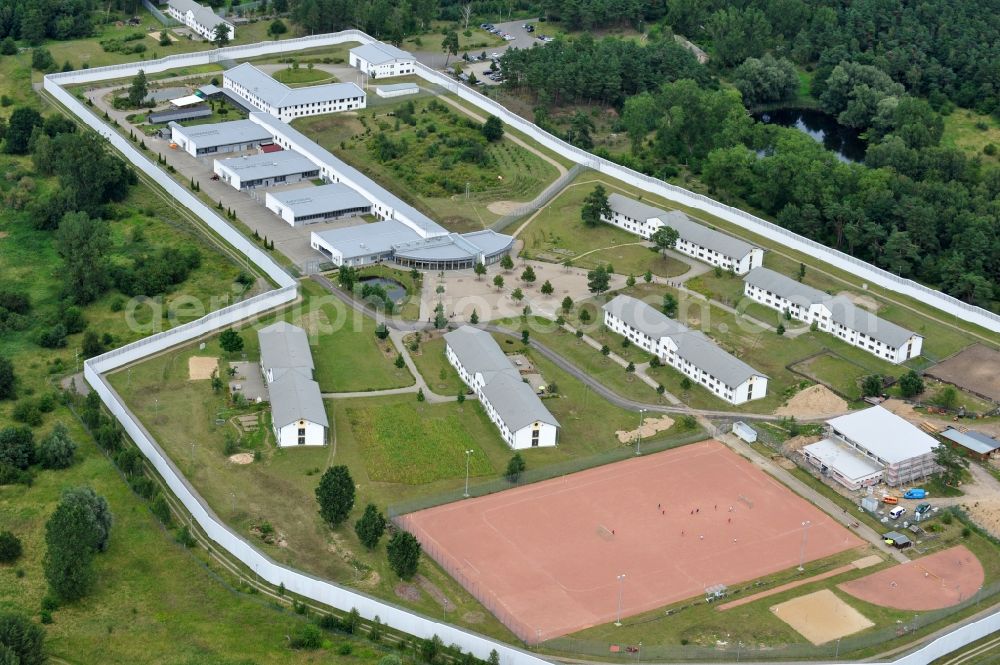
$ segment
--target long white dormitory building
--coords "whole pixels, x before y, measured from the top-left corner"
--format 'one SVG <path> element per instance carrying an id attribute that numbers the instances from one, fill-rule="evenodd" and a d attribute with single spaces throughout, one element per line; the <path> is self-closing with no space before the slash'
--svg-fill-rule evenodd
<path id="1" fill-rule="evenodd" d="M 216 14 L 211 8 L 190 0 L 167 0 L 166 13 L 179 21 L 205 39 L 211 40 L 215 38 L 216 25 L 223 24 L 228 28 L 229 40 L 235 39 L 235 26 Z"/>
<path id="2" fill-rule="evenodd" d="M 386 78 L 413 74 L 415 70 L 415 57 L 411 54 L 386 43 L 371 43 L 353 48 L 349 52 L 349 65 L 357 68 L 372 78 Z"/>
<path id="3" fill-rule="evenodd" d="M 471 326 L 463 326 L 445 335 L 447 359 L 455 368 L 464 382 L 474 391 L 489 417 L 499 430 L 504 441 L 513 449 L 556 446 L 560 425 L 528 384 L 523 381 L 519 372 L 489 333 Z"/>
<path id="4" fill-rule="evenodd" d="M 642 301 L 628 296 L 619 295 L 603 306 L 605 324 L 611 331 L 624 337 L 710 391 L 719 398 L 736 405 L 766 396 L 768 377 L 722 349 L 701 332 L 690 329 Z"/>
<path id="5" fill-rule="evenodd" d="M 608 195 L 608 202 L 612 212 L 611 218 L 602 216 L 602 220 L 648 240 L 660 227 L 667 226 L 677 229 L 678 237 L 675 249 L 683 254 L 726 270 L 732 270 L 737 274 L 744 274 L 763 263 L 763 250 L 744 241 L 697 223 L 680 211 L 669 212 L 616 193 Z"/>
<path id="6" fill-rule="evenodd" d="M 292 88 L 276 80 L 250 63 L 244 63 L 223 72 L 223 88 L 232 91 L 258 109 L 285 121 L 296 118 L 366 108 L 366 93 L 354 83 L 340 83 Z"/>
<path id="7" fill-rule="evenodd" d="M 831 434 L 824 440 L 803 447 L 801 452 L 808 462 L 853 491 L 882 481 L 891 486 L 907 484 L 939 471 L 935 458 L 935 451 L 940 444 L 932 437 L 904 419 L 878 406 L 827 420 Z"/>
<path id="8" fill-rule="evenodd" d="M 818 329 L 832 334 L 846 342 L 890 362 L 898 364 L 920 355 L 922 348 L 922 336 L 881 318 L 856 305 L 845 296 L 832 296 L 767 268 L 758 267 L 744 277 L 744 294 L 754 301 L 776 310 L 789 313 L 792 318 L 809 323 L 816 323 Z"/>
<path id="9" fill-rule="evenodd" d="M 279 321 L 258 331 L 260 351 L 260 366 L 267 386 L 272 414 L 272 425 L 279 447 L 288 447 L 300 445 L 322 445 L 326 443 L 329 424 L 318 384 L 313 379 L 314 365 L 306 333 L 303 329 L 283 321 Z"/>

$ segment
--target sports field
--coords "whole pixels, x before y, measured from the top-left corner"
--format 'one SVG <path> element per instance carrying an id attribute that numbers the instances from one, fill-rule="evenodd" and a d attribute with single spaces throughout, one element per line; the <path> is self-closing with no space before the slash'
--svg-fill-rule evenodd
<path id="1" fill-rule="evenodd" d="M 707 441 L 483 497 L 462 501 L 403 516 L 397 521 L 419 539 L 426 551 L 523 640 L 534 643 L 613 621 L 618 617 L 619 591 L 622 618 L 703 594 L 706 587 L 758 578 L 800 564 L 804 521 L 810 521 L 804 552 L 807 563 L 862 544 L 859 538 L 719 442 Z"/>

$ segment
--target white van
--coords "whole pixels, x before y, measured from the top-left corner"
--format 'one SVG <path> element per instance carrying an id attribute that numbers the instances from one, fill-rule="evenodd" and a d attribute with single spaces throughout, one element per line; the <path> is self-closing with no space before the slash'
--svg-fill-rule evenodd
<path id="1" fill-rule="evenodd" d="M 900 518 L 906 511 L 906 507 L 898 506 L 890 510 L 888 514 L 891 519 L 896 520 Z"/>

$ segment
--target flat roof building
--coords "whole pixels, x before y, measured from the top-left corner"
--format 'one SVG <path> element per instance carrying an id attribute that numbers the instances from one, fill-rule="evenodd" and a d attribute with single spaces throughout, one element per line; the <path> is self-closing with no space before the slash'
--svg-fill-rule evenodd
<path id="1" fill-rule="evenodd" d="M 287 184 L 318 177 L 319 169 L 306 157 L 291 151 L 257 154 L 218 160 L 214 162 L 214 171 L 223 181 L 240 190 Z"/>
<path id="2" fill-rule="evenodd" d="M 879 406 L 877 406 L 827 420 L 832 436 L 883 468 L 883 480 L 890 486 L 906 484 L 936 473 L 939 469 L 935 461 L 935 450 L 940 444 L 935 439 L 904 419 Z M 833 465 L 831 469 L 839 469 L 839 465 Z"/>
<path id="3" fill-rule="evenodd" d="M 1000 442 L 985 434 L 971 430 L 963 431 L 949 427 L 940 434 L 941 437 L 962 448 L 966 454 L 980 461 L 986 461 L 1000 449 Z"/>
<path id="4" fill-rule="evenodd" d="M 285 122 L 296 118 L 366 108 L 366 96 L 363 90 L 353 83 L 338 83 L 292 88 L 280 82 L 248 62 L 223 72 L 223 88 L 233 92 L 259 110 L 270 114 Z"/>
<path id="5" fill-rule="evenodd" d="M 884 319 L 856 305 L 844 296 L 833 296 L 764 267 L 756 267 L 744 277 L 744 294 L 753 300 L 775 310 L 786 312 L 793 318 L 810 324 L 816 323 L 818 329 L 833 334 L 844 341 L 881 358 L 897 364 L 920 355 L 922 348 L 922 336 Z"/>
<path id="6" fill-rule="evenodd" d="M 489 333 L 471 326 L 463 326 L 445 335 L 446 357 L 455 368 L 464 382 L 475 392 L 490 419 L 498 428 L 504 441 L 515 450 L 536 447 L 556 446 L 560 425 L 531 387 L 522 380 L 520 373 Z"/>
<path id="7" fill-rule="evenodd" d="M 272 415 L 272 425 L 279 447 L 289 447 L 299 445 L 324 445 L 329 424 L 319 387 L 312 377 L 314 366 L 307 336 L 303 329 L 282 320 L 260 330 L 258 334 L 261 370 L 267 386 Z"/>
<path id="8" fill-rule="evenodd" d="M 743 274 L 762 264 L 763 250 L 749 243 L 696 222 L 680 211 L 667 211 L 616 193 L 608 195 L 608 202 L 612 212 L 611 216 L 601 218 L 606 222 L 647 239 L 651 238 L 658 229 L 665 226 L 673 228 L 678 231 L 678 239 L 675 247 L 676 251 L 721 268 Z"/>
<path id="9" fill-rule="evenodd" d="M 415 70 L 415 57 L 411 54 L 386 43 L 379 42 L 361 45 L 349 51 L 349 65 L 357 68 L 373 78 L 385 78 L 413 74 Z"/>
<path id="10" fill-rule="evenodd" d="M 836 439 L 828 438 L 813 444 L 804 446 L 801 451 L 805 459 L 819 470 L 821 474 L 831 477 L 849 489 L 854 490 L 877 484 L 883 476 L 883 466 L 847 444 Z"/>
<path id="11" fill-rule="evenodd" d="M 164 124 L 174 122 L 178 122 L 201 119 L 212 116 L 212 109 L 206 106 L 192 106 L 181 109 L 170 109 L 158 112 L 151 112 L 147 117 L 147 121 L 151 124 Z"/>
<path id="12" fill-rule="evenodd" d="M 371 204 L 365 197 L 345 185 L 338 183 L 331 184 L 279 192 L 267 192 L 265 196 L 265 206 L 292 226 L 296 226 L 371 213 Z"/>
<path id="13" fill-rule="evenodd" d="M 377 95 L 382 98 L 389 98 L 417 94 L 420 90 L 418 85 L 414 83 L 403 83 L 401 84 L 386 84 L 378 85 L 375 90 Z"/>
<path id="14" fill-rule="evenodd" d="M 723 350 L 702 333 L 691 329 L 638 299 L 623 295 L 619 295 L 604 305 L 605 324 L 611 331 L 624 337 L 678 370 L 720 398 L 732 404 L 738 404 L 765 397 L 769 377 Z"/>
<path id="15" fill-rule="evenodd" d="M 214 40 L 216 28 L 220 24 L 225 25 L 228 29 L 230 41 L 235 39 L 235 26 L 216 14 L 210 7 L 204 6 L 192 0 L 167 0 L 166 13 L 179 21 L 205 39 L 210 41 Z"/>
<path id="16" fill-rule="evenodd" d="M 189 126 L 185 127 L 175 123 L 171 124 L 171 140 L 181 149 L 196 157 L 206 155 L 250 150 L 273 142 L 270 133 L 259 125 L 248 120 L 242 120 Z"/>

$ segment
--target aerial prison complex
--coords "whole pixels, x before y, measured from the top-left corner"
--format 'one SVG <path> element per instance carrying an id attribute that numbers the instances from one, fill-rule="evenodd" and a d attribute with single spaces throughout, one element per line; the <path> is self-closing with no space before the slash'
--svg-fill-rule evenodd
<path id="1" fill-rule="evenodd" d="M 810 324 L 815 323 L 819 330 L 831 333 L 846 342 L 890 362 L 898 364 L 920 355 L 923 339 L 920 335 L 880 318 L 856 305 L 844 296 L 832 296 L 767 268 L 757 267 L 744 277 L 745 295 L 754 301 L 776 310 L 787 313 L 793 318 Z"/>
<path id="2" fill-rule="evenodd" d="M 314 365 L 306 333 L 303 329 L 283 321 L 279 321 L 260 330 L 258 336 L 260 351 L 260 365 L 265 381 L 272 414 L 272 426 L 279 447 L 288 447 L 300 445 L 318 446 L 326 443 L 329 424 L 318 383 L 313 380 Z"/>
<path id="3" fill-rule="evenodd" d="M 613 192 L 607 199 L 612 215 L 602 220 L 648 240 L 658 229 L 665 226 L 675 229 L 678 233 L 678 238 L 674 249 L 693 258 L 738 274 L 744 274 L 763 263 L 763 250 L 748 243 L 695 222 L 681 211 L 665 211 Z"/>
<path id="4" fill-rule="evenodd" d="M 604 323 L 611 331 L 624 337 L 707 389 L 720 398 L 734 405 L 765 397 L 767 389 L 768 377 L 720 348 L 701 332 L 690 329 L 640 300 L 619 294 L 604 306 Z"/>
<path id="5" fill-rule="evenodd" d="M 207 40 L 213 40 L 216 36 L 215 32 L 218 25 L 225 25 L 228 29 L 229 40 L 235 39 L 235 26 L 216 14 L 210 7 L 202 5 L 192 0 L 168 0 L 165 10 L 166 14 L 179 21 L 199 35 Z"/>
<path id="6" fill-rule="evenodd" d="M 837 417 L 827 421 L 831 433 L 827 438 L 802 448 L 802 454 L 808 462 L 849 489 L 854 490 L 884 482 L 890 486 L 907 484 L 935 473 L 939 470 L 935 460 L 935 450 L 940 444 L 935 439 L 904 419 L 879 406 Z"/>
<path id="7" fill-rule="evenodd" d="M 488 332 L 469 326 L 463 326 L 444 335 L 446 346 L 446 357 L 465 383 L 472 389 L 492 422 L 497 426 L 504 441 L 513 449 L 556 446 L 560 425 L 528 383 L 525 383 L 517 369 Z"/>

